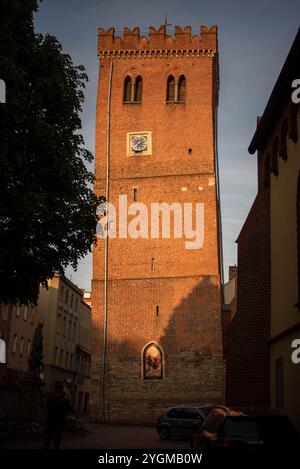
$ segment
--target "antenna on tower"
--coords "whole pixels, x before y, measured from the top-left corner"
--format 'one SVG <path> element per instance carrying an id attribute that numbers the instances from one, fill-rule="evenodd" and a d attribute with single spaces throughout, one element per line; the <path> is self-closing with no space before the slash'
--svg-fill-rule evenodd
<path id="1" fill-rule="evenodd" d="M 165 36 L 167 34 L 167 30 L 168 26 L 170 26 L 172 25 L 168 23 L 167 16 L 167 11 L 165 14 L 165 20 L 163 24 L 162 25 L 164 28 L 164 32 Z"/>

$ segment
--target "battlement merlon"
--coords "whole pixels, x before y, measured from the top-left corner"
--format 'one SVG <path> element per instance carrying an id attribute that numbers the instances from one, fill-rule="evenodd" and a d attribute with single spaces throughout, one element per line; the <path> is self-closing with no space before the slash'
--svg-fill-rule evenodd
<path id="1" fill-rule="evenodd" d="M 127 27 L 124 28 L 123 36 L 115 36 L 115 28 L 110 28 L 106 31 L 100 27 L 98 31 L 98 53 L 114 51 L 161 51 L 184 50 L 188 51 L 193 50 L 204 50 L 217 52 L 217 26 L 215 25 L 210 28 L 202 25 L 200 29 L 200 35 L 191 36 L 192 30 L 191 26 L 186 26 L 183 28 L 175 25 L 175 37 L 167 34 L 163 24 L 158 30 L 153 27 L 149 27 L 149 36 L 140 36 L 140 28 L 136 27 L 131 30 Z"/>

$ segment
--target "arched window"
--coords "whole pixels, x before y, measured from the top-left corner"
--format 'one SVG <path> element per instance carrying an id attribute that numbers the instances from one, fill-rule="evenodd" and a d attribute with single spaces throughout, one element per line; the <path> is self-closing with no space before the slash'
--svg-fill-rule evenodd
<path id="1" fill-rule="evenodd" d="M 186 80 L 184 76 L 182 75 L 181 75 L 178 82 L 178 102 L 185 102 L 186 96 Z"/>
<path id="2" fill-rule="evenodd" d="M 175 100 L 175 80 L 173 76 L 171 74 L 168 78 L 167 83 L 167 102 L 174 102 Z"/>
<path id="3" fill-rule="evenodd" d="M 135 90 L 134 101 L 137 102 L 141 102 L 142 98 L 142 77 L 140 76 L 138 76 L 135 81 Z"/>
<path id="4" fill-rule="evenodd" d="M 143 376 L 144 380 L 154 380 L 163 379 L 163 356 L 162 349 L 158 345 L 154 343 L 150 343 L 144 348 L 142 357 L 143 363 Z"/>
<path id="5" fill-rule="evenodd" d="M 130 77 L 128 75 L 125 79 L 124 84 L 124 96 L 123 98 L 124 102 L 131 102 L 132 96 L 132 81 Z"/>

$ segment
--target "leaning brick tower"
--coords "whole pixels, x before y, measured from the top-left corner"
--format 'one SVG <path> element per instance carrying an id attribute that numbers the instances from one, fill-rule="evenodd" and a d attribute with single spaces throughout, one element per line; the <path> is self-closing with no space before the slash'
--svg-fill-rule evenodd
<path id="1" fill-rule="evenodd" d="M 98 39 L 99 76 L 96 124 L 95 193 L 105 195 L 109 203 L 119 206 L 119 195 L 127 196 L 127 204 L 142 203 L 150 209 L 152 203 L 204 204 L 204 242 L 201 249 L 187 249 L 185 238 L 139 237 L 135 239 L 117 236 L 99 240 L 93 254 L 93 277 L 92 294 L 93 338 L 91 414 L 97 419 L 112 423 L 150 423 L 167 407 L 175 404 L 205 402 L 222 402 L 224 374 L 221 327 L 221 276 L 222 266 L 219 206 L 217 140 L 218 69 L 217 28 L 201 27 L 200 35 L 191 35 L 191 27 L 180 28 L 176 26 L 174 35 L 168 35 L 165 24 L 157 30 L 150 26 L 149 34 L 141 36 L 139 28 L 125 28 L 122 37 L 116 36 L 114 28 L 107 30 L 100 28 Z"/>

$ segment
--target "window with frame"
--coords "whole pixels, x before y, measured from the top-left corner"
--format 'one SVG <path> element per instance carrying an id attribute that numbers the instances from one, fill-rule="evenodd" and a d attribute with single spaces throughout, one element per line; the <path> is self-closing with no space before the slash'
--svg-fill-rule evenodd
<path id="1" fill-rule="evenodd" d="M 20 342 L 20 353 L 21 357 L 23 355 L 24 347 L 24 337 L 21 337 Z"/>
<path id="2" fill-rule="evenodd" d="M 167 102 L 175 102 L 175 78 L 172 76 L 174 75 L 170 75 L 167 80 Z"/>
<path id="3" fill-rule="evenodd" d="M 141 103 L 142 99 L 142 83 L 143 81 L 141 76 L 138 76 L 135 81 L 134 88 L 134 102 L 139 103 Z"/>
<path id="4" fill-rule="evenodd" d="M 16 353 L 18 341 L 18 336 L 15 334 L 14 336 L 12 350 L 13 353 Z"/>
<path id="5" fill-rule="evenodd" d="M 186 99 L 186 79 L 184 75 L 182 75 L 179 77 L 178 84 L 178 102 L 184 103 Z"/>
<path id="6" fill-rule="evenodd" d="M 60 355 L 59 366 L 61 366 L 62 368 L 63 364 L 63 349 L 60 350 Z"/>
<path id="7" fill-rule="evenodd" d="M 130 76 L 126 76 L 125 80 L 124 81 L 124 90 L 123 101 L 124 103 L 128 103 L 132 101 L 132 80 Z"/>
<path id="8" fill-rule="evenodd" d="M 126 76 L 124 82 L 123 99 L 123 103 L 126 104 L 134 103 L 136 104 L 140 104 L 142 100 L 142 94 L 143 80 L 141 76 L 139 75 L 134 81 L 130 76 Z"/>
<path id="9" fill-rule="evenodd" d="M 2 313 L 1 311 L 1 316 L 2 320 L 3 320 L 7 321 L 8 319 L 8 305 L 7 305 L 3 303 L 1 305 Z"/>
<path id="10" fill-rule="evenodd" d="M 156 343 L 152 343 L 148 345 L 144 348 L 142 360 L 143 358 L 143 376 L 144 380 L 154 380 L 163 379 L 163 357 L 162 350 Z"/>

